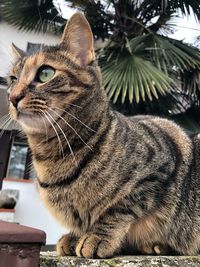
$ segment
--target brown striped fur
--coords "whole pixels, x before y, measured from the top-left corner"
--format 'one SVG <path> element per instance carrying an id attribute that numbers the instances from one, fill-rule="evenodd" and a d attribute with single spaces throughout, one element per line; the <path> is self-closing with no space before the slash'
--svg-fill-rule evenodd
<path id="1" fill-rule="evenodd" d="M 197 254 L 200 246 L 200 205 L 199 194 L 200 188 L 199 171 L 199 135 L 192 139 L 178 126 L 171 121 L 151 116 L 139 116 L 128 118 L 112 110 L 109 105 L 103 88 L 100 70 L 95 60 L 92 35 L 89 24 L 83 15 L 75 14 L 67 24 L 60 45 L 53 47 L 46 47 L 41 51 L 30 55 L 26 55 L 14 47 L 17 59 L 11 74 L 10 95 L 10 115 L 20 124 L 27 135 L 29 144 L 33 155 L 33 162 L 38 178 L 38 188 L 42 199 L 49 210 L 61 224 L 70 230 L 70 234 L 64 236 L 58 241 L 57 248 L 58 255 L 69 255 L 74 254 L 85 257 L 110 257 L 118 253 L 130 253 L 163 254 L 171 252 L 181 254 Z M 39 82 L 37 77 L 39 68 L 44 65 L 51 66 L 56 70 L 53 78 L 44 83 Z"/>

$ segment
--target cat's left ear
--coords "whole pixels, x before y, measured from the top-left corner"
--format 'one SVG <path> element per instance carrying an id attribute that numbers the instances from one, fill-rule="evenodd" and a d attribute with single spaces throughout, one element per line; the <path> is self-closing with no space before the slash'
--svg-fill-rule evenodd
<path id="1" fill-rule="evenodd" d="M 84 66 L 88 64 L 94 60 L 95 59 L 94 46 L 93 35 L 89 24 L 85 16 L 80 13 L 75 13 L 69 20 L 65 28 L 61 41 L 61 45 L 65 47 L 69 53 L 70 54 L 77 59 L 78 59 L 82 66 Z"/>
<path id="2" fill-rule="evenodd" d="M 21 59 L 25 57 L 26 55 L 26 53 L 15 45 L 13 42 L 11 46 L 13 54 L 16 59 Z"/>

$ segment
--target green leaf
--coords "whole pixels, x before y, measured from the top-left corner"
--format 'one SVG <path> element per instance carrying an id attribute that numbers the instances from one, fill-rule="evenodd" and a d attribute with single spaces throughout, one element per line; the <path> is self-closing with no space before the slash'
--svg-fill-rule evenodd
<path id="1" fill-rule="evenodd" d="M 38 31 L 44 32 L 49 31 L 54 33 L 60 31 L 65 21 L 60 15 L 54 5 L 52 0 L 45 0 L 41 1 L 35 0 L 28 1 L 28 0 L 0 0 L 0 12 L 3 17 L 3 19 L 7 21 L 21 30 L 30 31 L 35 30 L 33 31 L 40 32 Z"/>
<path id="2" fill-rule="evenodd" d="M 144 101 L 147 96 L 152 101 L 152 95 L 157 99 L 159 94 L 165 94 L 170 88 L 173 83 L 170 77 L 169 77 L 160 70 L 154 66 L 151 62 L 142 58 L 135 54 L 130 54 L 128 50 L 124 49 L 125 50 L 115 50 L 115 53 L 112 52 L 112 56 L 110 56 L 109 50 L 103 52 L 105 53 L 100 58 L 100 63 L 102 67 L 103 79 L 109 98 L 112 98 L 114 103 L 118 100 L 120 95 L 123 104 L 127 96 L 128 97 L 131 104 L 134 98 L 137 103 L 142 100 Z M 117 57 L 116 54 L 119 56 L 116 62 Z M 109 61 L 107 61 L 107 57 L 109 57 Z"/>

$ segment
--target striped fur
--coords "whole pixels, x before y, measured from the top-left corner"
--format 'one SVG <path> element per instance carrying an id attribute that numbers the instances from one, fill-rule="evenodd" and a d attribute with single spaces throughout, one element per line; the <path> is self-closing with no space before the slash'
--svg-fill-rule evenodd
<path id="1" fill-rule="evenodd" d="M 10 75 L 16 77 L 10 86 L 10 113 L 14 119 L 18 121 L 27 135 L 29 144 L 32 151 L 34 166 L 38 176 L 38 190 L 46 206 L 60 223 L 70 230 L 70 234 L 64 236 L 58 241 L 57 248 L 58 255 L 69 255 L 74 254 L 85 257 L 110 257 L 118 253 L 134 253 L 157 254 L 173 253 L 194 255 L 198 253 L 200 242 L 199 234 L 200 230 L 200 182 L 199 135 L 192 139 L 178 126 L 171 121 L 151 116 L 139 116 L 128 118 L 112 110 L 109 105 L 102 84 L 101 73 L 95 61 L 92 36 L 90 28 L 85 18 L 79 14 L 75 14 L 67 25 L 60 45 L 53 47 L 47 47 L 35 54 L 23 56 L 19 55 L 17 61 Z M 49 81 L 45 83 L 37 82 L 37 72 L 41 65 L 49 65 L 56 70 L 55 76 Z M 17 107 L 12 106 L 18 100 Z"/>

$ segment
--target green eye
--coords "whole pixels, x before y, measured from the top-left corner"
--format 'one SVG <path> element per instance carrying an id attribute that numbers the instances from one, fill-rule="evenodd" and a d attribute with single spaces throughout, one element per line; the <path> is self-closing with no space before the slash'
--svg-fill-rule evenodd
<path id="1" fill-rule="evenodd" d="M 44 83 L 48 81 L 53 78 L 54 74 L 55 74 L 55 70 L 51 67 L 47 66 L 43 66 L 39 69 L 38 74 L 38 78 L 39 82 Z"/>

